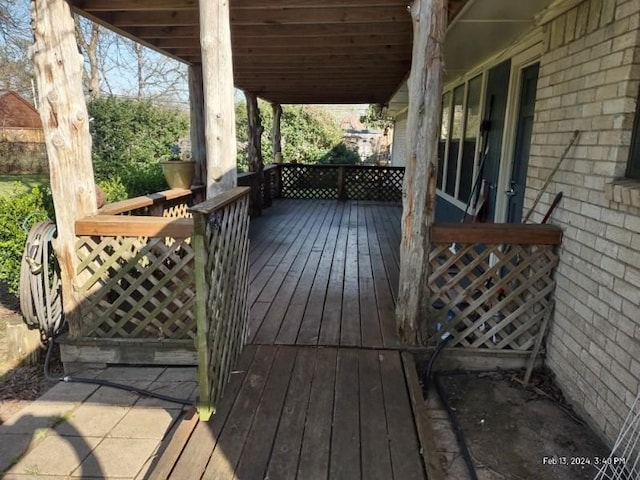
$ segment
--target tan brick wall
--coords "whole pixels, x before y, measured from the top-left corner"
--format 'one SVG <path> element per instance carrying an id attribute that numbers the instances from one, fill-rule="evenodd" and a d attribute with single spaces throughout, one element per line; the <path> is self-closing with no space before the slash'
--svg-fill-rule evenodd
<path id="1" fill-rule="evenodd" d="M 570 401 L 612 442 L 639 388 L 640 367 L 640 209 L 629 201 L 613 200 L 611 182 L 625 173 L 640 81 L 640 2 L 636 0 L 587 0 L 544 26 L 545 39 L 541 61 L 525 206 L 526 211 L 575 130 L 581 131 L 577 144 L 570 152 L 543 198 L 532 220 L 538 223 L 556 193 L 562 191 L 565 196 L 551 221 L 562 226 L 564 234 L 560 265 L 557 274 L 556 313 L 547 342 L 547 362 L 554 372 Z"/>

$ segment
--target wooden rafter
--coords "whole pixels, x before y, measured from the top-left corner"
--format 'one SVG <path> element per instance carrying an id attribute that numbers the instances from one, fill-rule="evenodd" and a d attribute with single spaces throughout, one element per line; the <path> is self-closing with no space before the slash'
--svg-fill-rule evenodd
<path id="1" fill-rule="evenodd" d="M 322 103 L 371 101 L 384 104 L 407 77 L 411 61 L 412 31 L 407 0 L 229 0 L 229 9 L 235 81 L 236 87 L 257 93 L 268 100 L 279 103 Z M 198 0 L 68 0 L 76 11 L 150 47 L 187 63 L 201 64 L 202 57 Z M 306 96 L 298 86 L 298 79 L 313 78 L 324 88 L 309 89 Z M 463 7 L 467 0 L 449 0 L 448 11 L 450 20 Z M 305 76 L 305 71 L 317 71 L 317 76 Z"/>

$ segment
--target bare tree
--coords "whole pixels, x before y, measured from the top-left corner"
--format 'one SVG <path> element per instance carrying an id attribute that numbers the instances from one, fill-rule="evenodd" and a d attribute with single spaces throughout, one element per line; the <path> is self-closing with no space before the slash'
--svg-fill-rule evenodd
<path id="1" fill-rule="evenodd" d="M 100 81 L 101 77 L 99 56 L 99 46 L 102 34 L 102 30 L 99 24 L 87 20 L 77 15 L 74 16 L 76 39 L 79 47 L 85 58 L 84 83 L 84 87 L 91 97 L 97 96 L 100 92 Z"/>
<path id="2" fill-rule="evenodd" d="M 31 34 L 29 26 L 29 0 L 0 0 L 0 89 L 9 89 L 17 91 L 26 98 L 32 98 L 32 74 L 33 70 L 29 56 L 29 46 L 31 42 Z"/>
<path id="3" fill-rule="evenodd" d="M 131 40 L 120 37 L 118 39 L 117 54 L 113 59 L 118 68 L 131 80 L 128 87 L 128 95 L 137 98 L 146 98 L 167 103 L 182 102 L 188 98 L 188 78 L 186 65 L 180 63 Z"/>

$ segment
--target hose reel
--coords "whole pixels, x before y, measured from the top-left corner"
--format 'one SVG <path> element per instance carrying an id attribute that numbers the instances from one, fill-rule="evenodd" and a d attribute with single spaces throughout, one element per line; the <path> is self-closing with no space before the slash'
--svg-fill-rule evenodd
<path id="1" fill-rule="evenodd" d="M 56 234 L 56 223 L 49 221 L 44 221 L 34 225 L 28 235 L 22 258 L 20 273 L 20 305 L 25 323 L 32 329 L 38 328 L 41 333 L 41 338 L 44 343 L 61 333 L 64 325 L 60 273 L 59 266 L 52 248 L 52 242 Z"/>

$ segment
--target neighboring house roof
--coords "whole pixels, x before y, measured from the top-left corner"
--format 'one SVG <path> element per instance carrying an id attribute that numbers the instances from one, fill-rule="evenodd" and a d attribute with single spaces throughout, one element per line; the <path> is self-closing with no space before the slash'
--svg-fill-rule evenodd
<path id="1" fill-rule="evenodd" d="M 0 128 L 31 129 L 42 129 L 42 123 L 38 112 L 33 105 L 17 93 L 13 91 L 0 91 Z"/>

